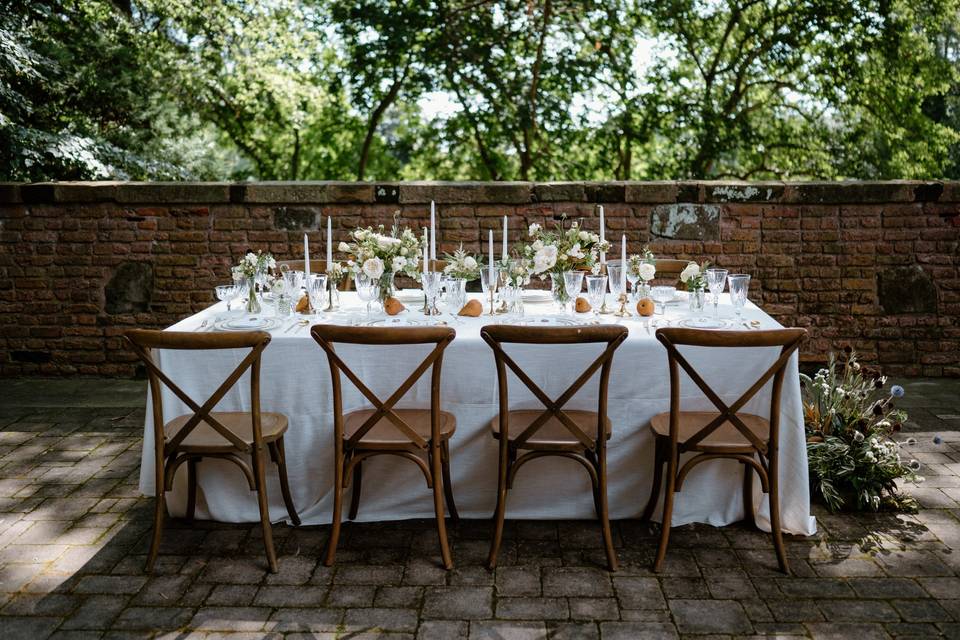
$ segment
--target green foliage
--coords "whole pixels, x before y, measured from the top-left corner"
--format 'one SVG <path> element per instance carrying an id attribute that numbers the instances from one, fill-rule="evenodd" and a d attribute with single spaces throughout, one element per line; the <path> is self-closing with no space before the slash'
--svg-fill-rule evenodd
<path id="1" fill-rule="evenodd" d="M 804 414 L 808 445 L 808 460 L 814 488 L 832 511 L 847 508 L 878 510 L 882 508 L 915 510 L 917 505 L 912 498 L 899 492 L 896 484 L 898 480 L 919 480 L 915 473 L 920 466 L 915 460 L 906 465 L 901 459 L 899 445 L 891 436 L 907 418 L 906 413 L 894 407 L 893 399 L 903 395 L 903 387 L 893 386 L 887 393 L 882 390 L 887 379 L 876 372 L 867 370 L 858 362 L 854 351 L 848 350 L 841 361 L 831 354 L 828 367 L 819 371 L 813 378 L 802 375 Z"/>
<path id="2" fill-rule="evenodd" d="M 28 180 L 85 178 L 308 179 L 490 179 L 871 178 L 960 178 L 960 0 L 540 0 L 112 0 L 0 0 L 0 179 Z"/>

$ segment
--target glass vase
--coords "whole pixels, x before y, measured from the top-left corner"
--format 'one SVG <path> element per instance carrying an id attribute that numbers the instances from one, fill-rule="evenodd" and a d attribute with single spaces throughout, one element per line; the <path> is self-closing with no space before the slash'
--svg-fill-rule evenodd
<path id="1" fill-rule="evenodd" d="M 688 293 L 689 307 L 690 311 L 699 313 L 703 311 L 705 303 L 705 291 L 703 287 L 691 289 Z"/>
<path id="2" fill-rule="evenodd" d="M 395 276 L 395 272 L 391 271 L 385 271 L 378 280 L 377 289 L 377 298 L 382 308 L 389 298 L 395 297 L 395 285 L 394 280 Z"/>
<path id="3" fill-rule="evenodd" d="M 560 311 L 564 311 L 571 298 L 567 294 L 563 274 L 561 273 L 551 273 L 551 293 L 554 303 L 559 307 Z"/>
<path id="4" fill-rule="evenodd" d="M 523 291 L 522 286 L 510 284 L 507 288 L 507 312 L 517 316 L 524 316 Z"/>
<path id="5" fill-rule="evenodd" d="M 246 312 L 250 314 L 259 314 L 262 308 L 257 296 L 256 283 L 256 276 L 247 277 L 247 286 L 248 294 L 246 308 Z"/>
<path id="6" fill-rule="evenodd" d="M 451 313 L 456 313 L 460 311 L 466 303 L 466 291 L 467 279 L 448 278 L 445 285 L 446 291 L 446 305 L 451 311 Z"/>

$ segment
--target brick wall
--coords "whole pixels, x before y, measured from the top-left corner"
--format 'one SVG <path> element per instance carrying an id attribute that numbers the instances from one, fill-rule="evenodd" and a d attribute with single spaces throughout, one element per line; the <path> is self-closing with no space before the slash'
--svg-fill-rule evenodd
<path id="1" fill-rule="evenodd" d="M 119 336 L 132 326 L 163 327 L 214 302 L 213 285 L 229 281 L 229 268 L 248 248 L 268 250 L 278 257 L 299 258 L 305 229 L 319 258 L 324 244 L 319 222 L 332 215 L 337 242 L 356 226 L 391 222 L 398 213 L 402 223 L 418 229 L 428 223 L 430 200 L 438 203 L 440 251 L 451 251 L 460 243 L 474 252 L 491 227 L 499 241 L 500 215 L 509 214 L 512 242 L 534 221 L 542 223 L 562 214 L 584 218 L 586 225 L 596 228 L 596 204 L 604 205 L 609 240 L 626 233 L 631 253 L 648 243 L 658 256 L 703 259 L 754 275 L 750 296 L 783 324 L 807 327 L 812 336 L 802 352 L 805 360 L 822 361 L 828 351 L 847 343 L 892 374 L 960 376 L 960 183 L 921 182 L 781 183 L 657 182 L 639 183 L 108 183 L 0 184 L 0 375 L 133 375 L 136 363 Z"/>

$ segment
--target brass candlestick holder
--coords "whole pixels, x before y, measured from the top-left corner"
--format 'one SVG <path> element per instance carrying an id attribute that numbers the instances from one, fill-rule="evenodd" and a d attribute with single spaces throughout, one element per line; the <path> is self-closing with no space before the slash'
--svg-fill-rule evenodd
<path id="1" fill-rule="evenodd" d="M 338 307 L 334 300 L 338 298 L 337 283 L 332 280 L 328 273 L 328 304 L 324 310 L 324 311 L 329 312 L 335 311 Z"/>
<path id="2" fill-rule="evenodd" d="M 613 310 L 606 306 L 606 291 L 604 291 L 601 307 L 598 313 L 605 315 L 613 313 Z M 609 280 L 606 263 L 604 262 L 601 266 L 601 275 L 607 275 Z"/>
<path id="3" fill-rule="evenodd" d="M 621 293 L 618 299 L 619 305 L 619 309 L 613 314 L 617 317 L 629 317 L 633 315 L 626 308 L 628 300 L 628 297 L 626 293 Z"/>
<path id="4" fill-rule="evenodd" d="M 496 288 L 492 286 L 489 289 L 489 301 L 490 305 L 489 312 L 484 315 L 496 315 L 497 313 L 494 300 L 495 298 Z"/>

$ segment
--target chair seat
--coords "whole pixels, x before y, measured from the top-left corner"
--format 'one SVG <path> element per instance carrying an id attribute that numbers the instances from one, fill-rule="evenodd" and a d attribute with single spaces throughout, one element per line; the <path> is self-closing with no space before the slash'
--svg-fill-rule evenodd
<path id="1" fill-rule="evenodd" d="M 558 418 L 552 416 L 519 448 L 531 450 L 540 449 L 582 450 L 584 446 L 567 428 Z M 542 414 L 542 410 L 515 410 L 508 413 L 510 434 L 509 439 L 513 441 Z M 596 437 L 598 416 L 597 412 L 577 410 L 565 410 L 564 412 L 591 440 Z M 489 424 L 494 438 L 500 439 L 500 424 L 499 417 L 494 417 Z M 608 416 L 605 420 L 606 439 L 610 438 L 612 431 L 611 421 Z"/>
<path id="2" fill-rule="evenodd" d="M 385 449 L 406 449 L 414 445 L 408 436 L 386 417 L 382 417 L 361 439 L 358 448 Z M 428 442 L 431 438 L 431 411 L 427 409 L 395 409 L 394 412 L 420 436 Z M 376 410 L 369 409 L 351 412 L 344 415 L 344 437 L 349 440 Z M 447 440 L 454 434 L 456 427 L 456 417 L 448 412 L 440 411 L 440 440 Z"/>
<path id="3" fill-rule="evenodd" d="M 752 451 L 753 447 L 749 440 L 730 422 L 724 422 L 691 449 L 710 452 Z M 720 414 L 716 412 L 680 412 L 678 440 L 681 444 L 694 435 Z M 736 413 L 747 427 L 761 442 L 769 441 L 770 427 L 767 419 L 752 414 Z M 670 439 L 670 412 L 654 415 L 650 422 L 651 429 L 657 437 Z"/>
<path id="4" fill-rule="evenodd" d="M 227 453 L 237 451 L 237 447 L 205 421 L 201 421 L 190 433 L 178 447 L 178 450 L 190 453 Z M 252 447 L 254 442 L 253 433 L 252 414 L 247 412 L 211 412 L 211 416 L 230 430 L 241 440 Z M 285 415 L 278 413 L 261 412 L 261 431 L 264 442 L 272 442 L 282 437 L 288 426 L 288 420 Z M 165 432 L 170 440 L 192 418 L 191 414 L 176 417 L 165 425 Z"/>

